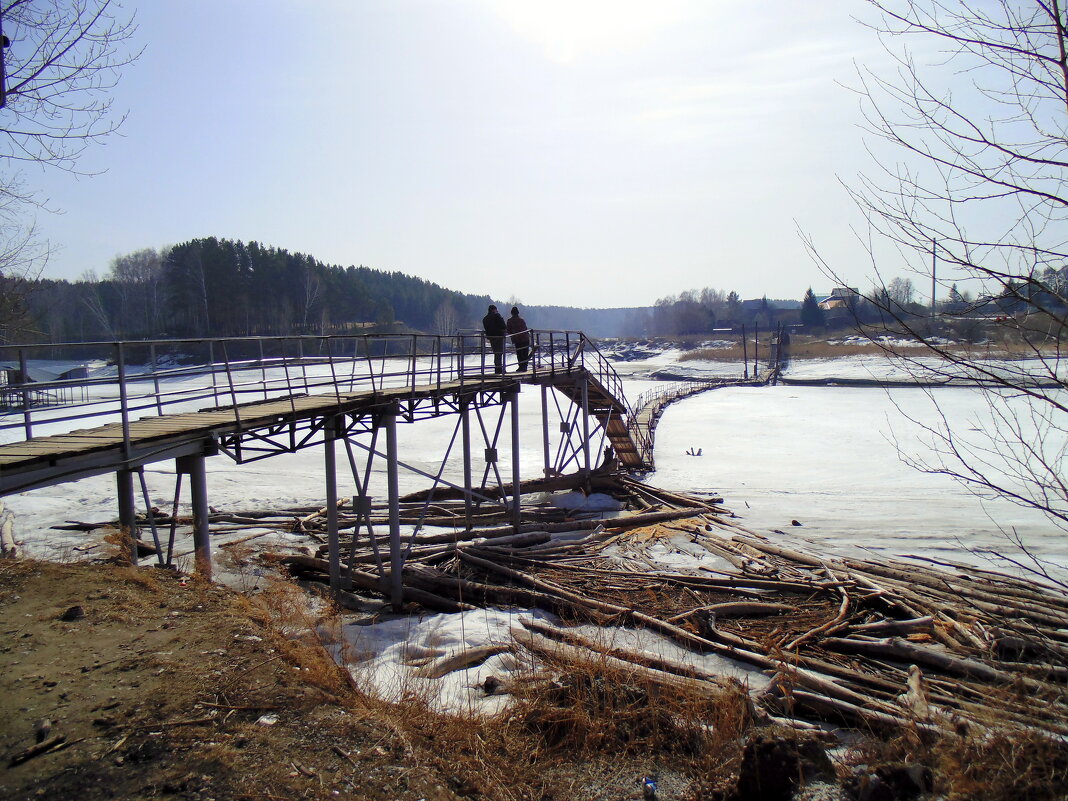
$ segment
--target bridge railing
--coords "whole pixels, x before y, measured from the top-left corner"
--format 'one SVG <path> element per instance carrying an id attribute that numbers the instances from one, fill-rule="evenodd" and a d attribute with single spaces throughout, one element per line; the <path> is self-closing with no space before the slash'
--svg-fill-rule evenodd
<path id="1" fill-rule="evenodd" d="M 447 336 L 416 334 L 217 338 L 0 346 L 0 443 L 70 430 L 79 420 L 122 421 L 125 440 L 131 420 L 171 413 L 233 408 L 239 419 L 244 404 L 309 395 L 345 395 L 391 389 L 480 383 L 493 374 L 493 351 L 484 334 L 470 333 Z M 623 398 L 621 380 L 593 343 L 579 331 L 531 330 L 532 349 L 530 375 L 556 375 L 584 368 L 619 399 Z M 508 373 L 515 371 L 514 351 L 506 350 Z"/>

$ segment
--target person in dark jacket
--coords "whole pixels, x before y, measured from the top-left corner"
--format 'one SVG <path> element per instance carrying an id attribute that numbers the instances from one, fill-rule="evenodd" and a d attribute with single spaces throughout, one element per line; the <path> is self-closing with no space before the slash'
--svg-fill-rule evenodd
<path id="1" fill-rule="evenodd" d="M 518 308 L 513 306 L 506 324 L 506 328 L 516 352 L 518 363 L 518 372 L 526 372 L 530 356 L 530 334 L 525 320 L 520 316 Z"/>
<path id="2" fill-rule="evenodd" d="M 504 374 L 504 349 L 507 327 L 504 319 L 500 314 L 495 305 L 489 305 L 487 314 L 482 321 L 485 334 L 493 351 L 494 361 L 494 373 Z"/>

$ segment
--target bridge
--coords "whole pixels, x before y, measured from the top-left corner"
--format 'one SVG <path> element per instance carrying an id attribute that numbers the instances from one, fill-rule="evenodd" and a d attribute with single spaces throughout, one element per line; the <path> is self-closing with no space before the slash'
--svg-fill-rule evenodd
<path id="1" fill-rule="evenodd" d="M 322 447 L 332 587 L 346 587 L 338 524 L 338 480 L 337 445 L 343 446 L 356 490 L 351 500 L 358 522 L 352 536 L 375 538 L 371 521 L 372 466 L 384 462 L 389 513 L 389 565 L 398 593 L 405 548 L 400 522 L 399 470 L 408 469 L 433 482 L 423 509 L 429 509 L 435 490 L 461 493 L 470 527 L 473 511 L 486 504 L 503 507 L 518 528 L 522 490 L 519 457 L 519 396 L 523 384 L 540 390 L 543 487 L 587 481 L 600 466 L 640 472 L 652 469 L 652 431 L 665 403 L 721 383 L 685 384 L 643 399 L 643 408 L 636 411 L 627 401 L 619 375 L 593 341 L 578 331 L 531 331 L 532 355 L 528 370 L 493 373 L 493 354 L 482 334 L 319 336 L 170 340 L 1 347 L 0 356 L 0 438 L 0 496 L 114 472 L 121 535 L 132 563 L 138 561 L 137 483 L 159 563 L 171 564 L 183 478 L 188 476 L 196 570 L 210 577 L 209 506 L 204 459 L 221 454 L 240 464 L 313 447 Z M 406 464 L 397 447 L 397 424 L 450 416 L 457 422 L 436 474 Z M 146 465 L 174 459 L 175 484 L 169 536 L 164 549 L 143 470 Z M 460 467 L 447 471 L 454 450 L 459 450 Z M 499 458 L 502 450 L 510 454 L 510 465 Z M 475 445 L 483 449 L 477 465 Z"/>
<path id="2" fill-rule="evenodd" d="M 647 469 L 650 457 L 649 434 L 636 426 L 617 374 L 592 341 L 577 331 L 532 331 L 533 355 L 527 372 L 493 373 L 493 355 L 482 335 L 322 336 L 173 340 L 1 347 L 0 437 L 8 441 L 0 446 L 0 496 L 114 472 L 120 524 L 132 562 L 137 560 L 137 479 L 160 560 L 163 552 L 143 474 L 144 465 L 175 459 L 175 509 L 180 499 L 183 476 L 188 476 L 197 570 L 211 574 L 205 458 L 222 453 L 240 464 L 311 447 L 323 447 L 326 506 L 338 508 L 336 444 L 344 444 L 357 490 L 353 504 L 367 510 L 364 525 L 370 533 L 370 473 L 374 459 L 385 459 L 391 512 L 398 507 L 397 471 L 406 466 L 397 450 L 396 424 L 452 415 L 459 421 L 438 475 L 425 474 L 435 485 L 460 489 L 469 509 L 487 503 L 505 505 L 518 523 L 520 487 L 518 439 L 519 388 L 525 384 L 541 389 L 543 472 L 548 479 L 571 469 L 589 477 L 607 446 L 625 470 Z M 458 437 L 462 460 L 462 481 L 449 482 L 443 470 Z M 399 518 L 391 514 L 391 564 L 402 563 Z M 480 435 L 484 458 L 477 481 L 472 440 Z M 507 444 L 511 455 L 510 471 L 498 461 L 498 447 Z M 58 374 L 44 372 L 46 365 L 74 366 Z M 358 450 L 367 458 L 361 470 L 354 456 Z M 550 426 L 552 408 L 559 414 L 558 426 Z M 336 525 L 330 525 L 330 542 L 336 542 Z M 485 420 L 492 409 L 498 419 Z"/>

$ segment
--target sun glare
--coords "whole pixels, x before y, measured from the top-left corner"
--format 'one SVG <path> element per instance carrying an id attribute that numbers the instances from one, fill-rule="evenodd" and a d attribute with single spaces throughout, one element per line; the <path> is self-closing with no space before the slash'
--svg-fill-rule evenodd
<path id="1" fill-rule="evenodd" d="M 567 63 L 587 57 L 629 51 L 644 45 L 662 28 L 680 20 L 684 4 L 681 0 L 660 0 L 656 4 L 643 0 L 514 0 L 486 0 L 488 6 L 501 15 L 518 34 L 542 47 L 547 58 L 558 63 Z"/>

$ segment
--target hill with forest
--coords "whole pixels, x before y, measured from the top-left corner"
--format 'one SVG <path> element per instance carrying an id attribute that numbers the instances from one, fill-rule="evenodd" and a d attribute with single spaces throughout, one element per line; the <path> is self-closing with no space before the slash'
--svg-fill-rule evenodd
<path id="1" fill-rule="evenodd" d="M 495 301 L 506 314 L 511 304 L 498 299 L 455 291 L 415 276 L 358 265 L 343 266 L 324 263 L 312 256 L 254 242 L 209 237 L 194 239 L 163 250 L 145 249 L 117 257 L 103 277 L 87 274 L 77 281 L 41 279 L 26 293 L 19 325 L 10 327 L 8 341 L 51 342 L 182 337 L 262 336 L 305 334 L 314 335 L 406 331 L 446 334 L 479 327 L 488 304 Z M 594 336 L 640 335 L 649 309 L 585 309 L 557 306 L 522 306 L 523 314 L 532 327 L 583 330 Z"/>

